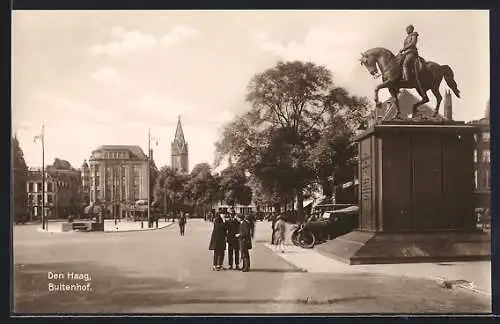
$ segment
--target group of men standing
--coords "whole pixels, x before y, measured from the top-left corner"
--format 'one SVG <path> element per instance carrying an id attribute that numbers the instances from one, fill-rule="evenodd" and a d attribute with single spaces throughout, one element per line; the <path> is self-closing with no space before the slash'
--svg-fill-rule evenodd
<path id="1" fill-rule="evenodd" d="M 252 240 L 254 233 L 254 225 L 249 215 L 244 216 L 233 213 L 224 214 L 216 213 L 213 222 L 214 224 L 209 246 L 209 250 L 214 251 L 213 260 L 213 271 L 219 271 L 224 269 L 223 264 L 226 248 L 227 246 L 228 254 L 228 259 L 229 269 L 241 270 L 243 272 L 248 272 L 250 269 L 250 257 L 249 250 L 252 249 Z M 241 256 L 242 266 L 240 269 L 240 257 Z"/>

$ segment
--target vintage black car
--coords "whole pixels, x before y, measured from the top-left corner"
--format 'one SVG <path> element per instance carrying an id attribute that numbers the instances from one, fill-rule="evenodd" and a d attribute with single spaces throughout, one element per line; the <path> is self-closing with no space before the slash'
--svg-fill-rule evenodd
<path id="1" fill-rule="evenodd" d="M 316 244 L 336 237 L 347 233 L 358 227 L 358 215 L 359 207 L 353 205 L 342 209 L 324 212 L 321 219 L 308 222 L 296 228 L 292 236 L 292 240 L 295 244 L 305 248 L 312 248 Z"/>

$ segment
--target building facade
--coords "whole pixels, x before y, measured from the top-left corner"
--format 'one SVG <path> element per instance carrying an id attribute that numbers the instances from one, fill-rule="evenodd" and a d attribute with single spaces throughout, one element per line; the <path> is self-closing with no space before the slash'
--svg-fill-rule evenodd
<path id="1" fill-rule="evenodd" d="M 43 184 L 45 187 L 45 216 L 48 218 L 65 218 L 70 215 L 76 216 L 78 212 L 79 197 L 81 189 L 81 185 L 80 181 L 81 175 L 79 170 L 71 169 L 58 169 L 50 166 L 45 169 L 45 184 L 42 183 L 42 172 L 41 168 L 29 168 L 27 180 L 28 208 L 29 219 L 32 220 L 40 219 L 42 215 L 42 206 Z"/>
<path id="2" fill-rule="evenodd" d="M 125 217 L 129 207 L 139 200 L 148 200 L 148 158 L 139 146 L 119 145 L 105 145 L 97 148 L 93 151 L 88 164 L 88 187 L 90 203 L 96 205 L 103 205 L 107 211 L 106 216 L 121 217 Z"/>
<path id="3" fill-rule="evenodd" d="M 475 136 L 475 144 L 474 156 L 475 168 L 474 172 L 476 193 L 476 207 L 491 208 L 491 162 L 490 139 L 490 119 L 486 117 L 481 119 L 469 122 L 469 124 L 475 125 L 479 128 L 479 132 Z"/>
<path id="4" fill-rule="evenodd" d="M 179 116 L 175 134 L 174 139 L 171 144 L 171 165 L 173 169 L 181 173 L 188 173 L 189 171 L 188 148 L 188 144 L 185 139 L 182 128 L 180 117 Z"/>

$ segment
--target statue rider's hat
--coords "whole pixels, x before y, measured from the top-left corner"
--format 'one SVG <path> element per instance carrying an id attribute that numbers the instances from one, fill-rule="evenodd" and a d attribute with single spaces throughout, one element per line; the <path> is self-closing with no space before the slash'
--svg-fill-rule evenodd
<path id="1" fill-rule="evenodd" d="M 411 24 L 407 26 L 406 29 L 410 28 L 413 29 L 414 29 L 414 26 Z"/>

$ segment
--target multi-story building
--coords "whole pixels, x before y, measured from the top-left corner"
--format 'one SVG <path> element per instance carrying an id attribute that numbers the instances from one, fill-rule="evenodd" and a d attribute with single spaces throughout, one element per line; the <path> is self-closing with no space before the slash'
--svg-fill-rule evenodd
<path id="1" fill-rule="evenodd" d="M 80 181 L 81 176 L 80 171 L 72 168 L 67 161 L 56 159 L 53 165 L 45 168 L 45 216 L 48 218 L 64 218 L 72 214 L 74 215 L 78 214 L 78 207 L 81 182 Z M 29 168 L 28 173 L 27 182 L 28 204 L 29 216 L 31 220 L 38 219 L 42 216 L 42 180 L 42 172 L 41 168 Z M 58 167 L 60 160 L 70 167 L 60 168 Z"/>
<path id="2" fill-rule="evenodd" d="M 125 217 L 128 211 L 130 206 L 139 200 L 148 200 L 148 158 L 139 146 L 129 145 L 103 145 L 94 150 L 89 160 L 88 183 L 90 203 L 97 205 L 103 205 L 107 211 L 106 216 L 110 216 Z"/>
<path id="3" fill-rule="evenodd" d="M 474 152 L 474 156 L 475 168 L 474 172 L 476 193 L 476 207 L 491 208 L 491 167 L 490 138 L 490 129 L 489 104 L 484 118 L 476 120 L 470 121 L 469 124 L 477 126 L 479 128 L 479 132 L 475 136 L 476 146 Z"/>
<path id="4" fill-rule="evenodd" d="M 180 117 L 179 116 L 175 134 L 174 139 L 171 144 L 171 165 L 173 169 L 181 173 L 189 173 L 188 152 L 188 144 L 185 139 L 182 128 Z"/>

